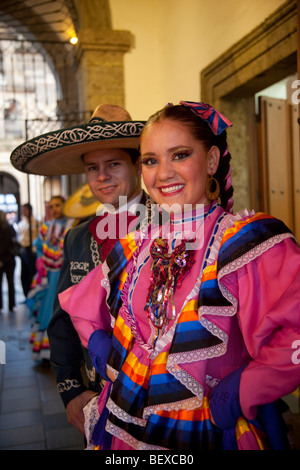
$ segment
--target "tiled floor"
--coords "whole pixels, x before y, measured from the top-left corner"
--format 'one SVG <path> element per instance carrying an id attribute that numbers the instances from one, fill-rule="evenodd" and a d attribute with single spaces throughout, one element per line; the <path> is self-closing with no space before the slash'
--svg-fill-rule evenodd
<path id="1" fill-rule="evenodd" d="M 51 450 L 60 449 L 72 450 L 83 449 L 83 436 L 67 422 L 65 411 L 61 400 L 57 391 L 53 372 L 51 368 L 36 364 L 31 358 L 31 352 L 29 344 L 29 338 L 31 326 L 27 308 L 24 304 L 19 304 L 13 313 L 3 309 L 0 315 L 0 340 L 4 341 L 6 352 L 6 364 L 0 364 L 0 450 Z M 15 275 L 17 294 L 17 301 L 22 302 L 24 298 L 18 280 L 18 268 Z M 0 354 L 1 362 L 5 362 Z"/>
<path id="2" fill-rule="evenodd" d="M 64 407 L 58 394 L 52 369 L 37 365 L 32 361 L 29 340 L 31 324 L 25 304 L 19 304 L 13 313 L 9 313 L 5 308 L 0 315 L 0 340 L 4 341 L 6 350 L 6 363 L 2 365 L 1 346 L 0 342 L 0 450 L 83 450 L 83 436 L 67 422 Z M 299 391 L 284 398 L 291 410 L 284 414 L 289 430 L 289 435 L 292 449 L 300 451 L 300 398 Z M 18 280 L 19 265 L 15 274 L 18 303 L 24 301 L 20 284 Z"/>

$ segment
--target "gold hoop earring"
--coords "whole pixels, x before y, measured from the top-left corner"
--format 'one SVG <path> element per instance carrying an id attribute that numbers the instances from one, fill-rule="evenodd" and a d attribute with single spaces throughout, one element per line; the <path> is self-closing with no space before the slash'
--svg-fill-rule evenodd
<path id="1" fill-rule="evenodd" d="M 209 200 L 212 201 L 218 198 L 220 193 L 220 187 L 219 183 L 216 178 L 215 178 L 211 175 L 210 175 L 206 183 L 206 195 Z"/>

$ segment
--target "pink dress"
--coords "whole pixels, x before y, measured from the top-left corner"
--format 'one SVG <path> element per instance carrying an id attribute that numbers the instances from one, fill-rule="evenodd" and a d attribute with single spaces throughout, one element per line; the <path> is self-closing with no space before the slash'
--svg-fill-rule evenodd
<path id="1" fill-rule="evenodd" d="M 84 346 L 88 347 L 90 338 L 96 330 L 104 330 L 112 335 L 112 344 L 107 366 L 117 377 L 108 391 L 108 384 L 99 401 L 100 414 L 106 405 L 110 415 L 104 424 L 107 432 L 112 436 L 111 449 L 176 449 L 183 450 L 224 448 L 224 439 L 231 439 L 231 430 L 221 432 L 211 422 L 210 399 L 216 385 L 242 367 L 238 387 L 241 412 L 234 427 L 234 438 L 238 449 L 267 448 L 265 430 L 255 422 L 260 406 L 270 403 L 295 390 L 300 383 L 300 370 L 296 347 L 300 339 L 300 249 L 293 236 L 280 221 L 261 213 L 256 214 L 246 211 L 233 215 L 226 213 L 216 204 L 206 215 L 201 230 L 201 240 L 194 253 L 194 263 L 174 296 L 175 317 L 157 334 L 157 329 L 150 321 L 144 309 L 147 301 L 152 259 L 150 253 L 153 239 L 140 232 L 128 235 L 127 240 L 122 242 L 123 253 L 128 262 L 120 274 L 117 285 L 122 301 L 121 309 L 113 311 L 110 300 L 113 287 L 109 280 L 109 268 L 107 262 L 96 268 L 79 284 L 60 294 L 61 307 L 69 313 Z M 170 303 L 168 307 L 170 316 L 172 307 Z"/>

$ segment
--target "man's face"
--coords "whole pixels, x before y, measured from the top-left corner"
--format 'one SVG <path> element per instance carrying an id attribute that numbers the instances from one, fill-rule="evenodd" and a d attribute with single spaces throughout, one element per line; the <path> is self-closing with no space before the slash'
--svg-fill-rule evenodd
<path id="1" fill-rule="evenodd" d="M 110 204 L 118 209 L 119 199 L 120 196 L 126 196 L 128 201 L 137 196 L 141 190 L 140 178 L 139 161 L 133 164 L 129 154 L 124 149 L 103 149 L 89 152 L 85 154 L 83 159 L 87 181 L 94 196 L 98 200 L 103 204 Z"/>

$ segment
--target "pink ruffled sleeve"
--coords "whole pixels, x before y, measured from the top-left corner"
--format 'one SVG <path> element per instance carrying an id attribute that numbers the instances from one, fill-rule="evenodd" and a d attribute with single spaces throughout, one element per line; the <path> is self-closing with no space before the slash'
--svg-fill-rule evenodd
<path id="1" fill-rule="evenodd" d="M 299 350 L 300 332 L 300 249 L 290 238 L 276 245 L 255 260 L 249 263 L 235 273 L 237 284 L 234 283 L 233 276 L 229 274 L 222 279 L 222 283 L 231 291 L 238 300 L 238 317 L 241 330 L 249 353 L 253 359 L 242 374 L 240 386 L 240 402 L 244 415 L 249 419 L 253 419 L 256 415 L 257 405 L 269 403 L 281 397 L 294 391 L 300 384 L 300 365 L 296 358 L 295 345 Z"/>
<path id="2" fill-rule="evenodd" d="M 102 329 L 109 333 L 112 332 L 111 321 L 111 317 L 109 312 L 109 308 L 106 302 L 106 290 L 102 287 L 101 283 L 104 277 L 101 265 L 91 271 L 80 283 L 71 287 L 59 294 L 59 301 L 62 307 L 70 316 L 74 326 L 78 333 L 83 346 L 87 347 L 89 338 L 95 330 Z"/>

